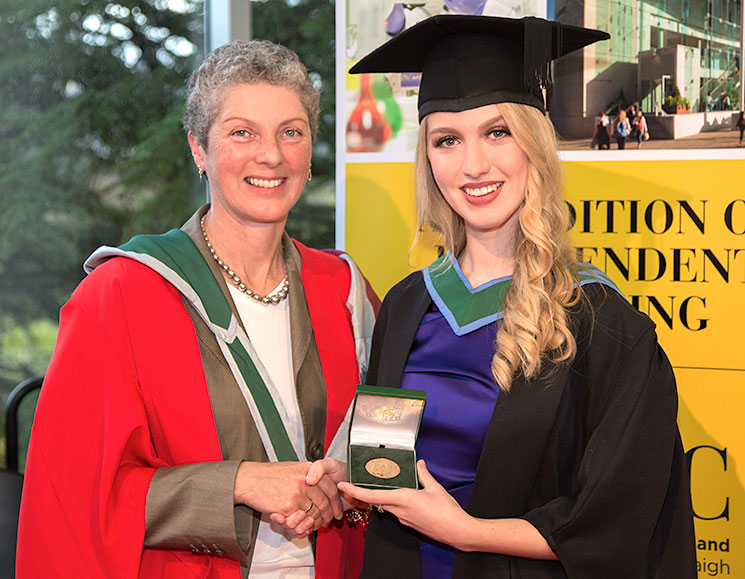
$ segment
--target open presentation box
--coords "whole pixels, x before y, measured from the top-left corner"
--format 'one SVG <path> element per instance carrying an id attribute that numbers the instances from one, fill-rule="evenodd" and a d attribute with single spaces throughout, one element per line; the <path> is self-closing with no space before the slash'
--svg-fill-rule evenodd
<path id="1" fill-rule="evenodd" d="M 415 447 L 426 399 L 425 391 L 358 385 L 350 425 L 348 459 L 350 482 L 359 486 L 371 488 L 418 488 L 416 464 L 417 460 Z"/>

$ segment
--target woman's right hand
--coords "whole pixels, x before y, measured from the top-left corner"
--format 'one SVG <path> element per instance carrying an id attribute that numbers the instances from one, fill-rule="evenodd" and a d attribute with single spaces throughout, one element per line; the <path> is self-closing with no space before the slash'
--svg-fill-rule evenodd
<path id="1" fill-rule="evenodd" d="M 261 513 L 272 513 L 272 520 L 284 526 L 287 531 L 297 536 L 303 536 L 321 526 L 328 525 L 333 518 L 340 519 L 343 514 L 342 503 L 335 482 L 325 471 L 315 485 L 307 485 L 306 478 L 311 462 L 280 462 L 274 463 L 252 462 L 244 462 L 239 466 L 235 486 L 235 503 L 244 504 Z"/>
<path id="2" fill-rule="evenodd" d="M 422 489 L 418 490 L 405 488 L 401 489 L 371 489 L 359 487 L 347 482 L 340 482 L 339 487 L 344 494 L 371 505 L 379 505 L 377 509 L 389 512 L 398 518 L 401 523 L 429 537 L 462 550 L 464 546 L 458 541 L 466 537 L 473 523 L 473 519 L 456 501 L 429 472 L 424 461 L 420 459 L 417 463 L 418 478 Z"/>

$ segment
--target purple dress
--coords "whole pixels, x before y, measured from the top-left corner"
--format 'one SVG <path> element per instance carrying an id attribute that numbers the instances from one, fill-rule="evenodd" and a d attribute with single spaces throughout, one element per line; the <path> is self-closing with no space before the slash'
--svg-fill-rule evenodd
<path id="1" fill-rule="evenodd" d="M 491 362 L 498 322 L 493 322 L 461 336 L 457 336 L 434 303 L 424 317 L 416 335 L 402 378 L 402 388 L 425 390 L 428 396 L 417 442 L 417 457 L 425 460 L 429 470 L 435 478 L 465 509 L 471 492 L 483 444 L 499 391 L 491 375 Z M 420 548 L 422 578 L 451 578 L 455 552 L 453 548 L 421 535 Z"/>

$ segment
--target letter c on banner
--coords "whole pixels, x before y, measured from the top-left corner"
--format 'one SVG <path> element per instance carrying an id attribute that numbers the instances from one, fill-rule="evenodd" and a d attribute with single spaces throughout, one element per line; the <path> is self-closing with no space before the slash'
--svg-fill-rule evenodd
<path id="1" fill-rule="evenodd" d="M 739 203 L 745 205 L 745 199 L 736 199 L 726 206 L 724 218 L 727 229 L 734 234 L 739 235 L 745 234 L 745 223 L 741 227 L 741 231 L 735 231 L 734 227 L 735 227 L 733 216 L 735 203 Z M 745 222 L 744 218 L 743 221 Z"/>
<path id="2" fill-rule="evenodd" d="M 723 466 L 723 470 L 727 472 L 727 448 L 720 449 L 713 446 L 705 445 L 701 445 L 692 448 L 686 452 L 686 456 L 689 472 L 689 477 L 691 477 L 693 457 L 696 452 L 705 449 L 709 449 L 718 453 L 722 460 Z M 708 517 L 702 516 L 697 513 L 696 514 L 695 505 L 693 509 L 694 517 L 703 520 L 715 520 L 723 518 L 729 522 L 729 497 L 725 497 L 725 504 L 723 509 L 719 515 Z"/>

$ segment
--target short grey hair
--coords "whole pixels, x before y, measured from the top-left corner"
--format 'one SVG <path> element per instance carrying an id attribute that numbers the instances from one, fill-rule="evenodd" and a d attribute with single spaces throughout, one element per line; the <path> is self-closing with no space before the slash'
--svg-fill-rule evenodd
<path id="1" fill-rule="evenodd" d="M 286 47 L 263 40 L 244 41 L 236 40 L 218 48 L 208 55 L 187 80 L 187 95 L 182 123 L 187 133 L 192 132 L 201 146 L 207 150 L 209 129 L 216 118 L 226 89 L 239 84 L 254 84 L 264 82 L 289 89 L 296 93 L 307 113 L 312 137 L 316 135 L 320 110 L 320 92 L 313 84 L 305 67 L 296 54 Z"/>

